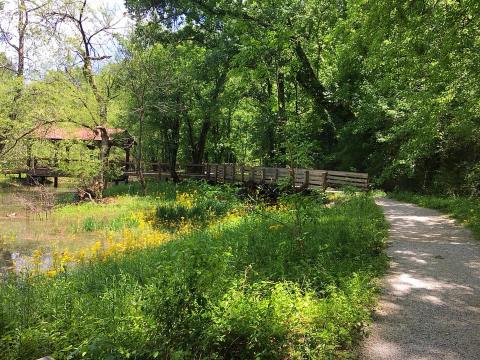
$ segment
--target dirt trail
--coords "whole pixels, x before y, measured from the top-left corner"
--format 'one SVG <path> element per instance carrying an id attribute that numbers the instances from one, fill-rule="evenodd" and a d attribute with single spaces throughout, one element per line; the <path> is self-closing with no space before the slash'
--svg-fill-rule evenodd
<path id="1" fill-rule="evenodd" d="M 469 231 L 444 215 L 432 210 L 381 198 L 376 203 L 382 207 L 391 226 L 388 254 L 392 257 L 391 268 L 385 279 L 385 289 L 375 316 L 370 336 L 365 342 L 360 352 L 360 359 L 371 360 L 425 360 L 429 359 L 442 360 L 480 360 L 480 242 L 473 239 Z"/>

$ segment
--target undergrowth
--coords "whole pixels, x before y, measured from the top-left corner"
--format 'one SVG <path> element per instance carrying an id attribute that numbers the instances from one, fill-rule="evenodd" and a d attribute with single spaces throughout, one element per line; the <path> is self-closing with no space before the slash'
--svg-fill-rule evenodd
<path id="1" fill-rule="evenodd" d="M 0 286 L 0 359 L 32 359 L 51 354 L 56 359 L 289 359 L 317 359 L 350 358 L 355 345 L 362 335 L 375 299 L 374 279 L 382 273 L 387 264 L 384 248 L 387 227 L 381 212 L 367 195 L 354 195 L 340 201 L 334 207 L 327 207 L 314 196 L 306 197 L 296 195 L 283 198 L 277 206 L 250 205 L 242 215 L 234 214 L 197 195 L 195 203 L 186 198 L 180 201 L 185 209 L 172 211 L 168 216 L 164 210 L 156 210 L 156 219 L 169 220 L 202 212 L 195 209 L 197 202 L 203 211 L 224 214 L 218 221 L 204 224 L 195 230 L 157 247 L 127 252 L 122 255 L 80 264 L 52 277 L 43 274 L 7 277 Z M 170 184 L 171 189 L 154 191 L 152 196 L 173 201 L 178 197 L 179 189 Z M 216 194 L 233 208 L 232 190 Z M 202 193 L 201 189 L 190 188 L 193 192 Z M 118 192 L 116 196 L 125 196 L 125 192 Z"/>
<path id="2" fill-rule="evenodd" d="M 452 216 L 454 218 L 471 229 L 475 237 L 480 241 L 480 199 L 476 197 L 445 196 L 425 195 L 416 194 L 408 192 L 398 192 L 392 193 L 389 196 L 397 200 L 409 202 L 425 207 L 435 209 Z"/>

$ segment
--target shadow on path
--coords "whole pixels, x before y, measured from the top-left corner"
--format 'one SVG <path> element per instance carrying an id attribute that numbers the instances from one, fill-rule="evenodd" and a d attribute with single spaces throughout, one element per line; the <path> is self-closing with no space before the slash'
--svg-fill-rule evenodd
<path id="1" fill-rule="evenodd" d="M 435 211 L 391 200 L 382 199 L 377 202 L 384 210 L 387 219 L 391 225 L 388 253 L 391 258 L 391 268 L 384 281 L 384 291 L 371 328 L 371 335 L 364 343 L 360 352 L 360 359 L 397 359 L 406 360 L 427 359 L 444 360 L 449 359 L 476 360 L 480 359 L 480 242 L 474 240 L 470 232 L 447 217 Z"/>

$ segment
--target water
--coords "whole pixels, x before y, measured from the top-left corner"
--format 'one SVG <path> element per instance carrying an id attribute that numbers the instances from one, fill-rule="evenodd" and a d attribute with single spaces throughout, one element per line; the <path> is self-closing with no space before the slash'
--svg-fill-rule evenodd
<path id="1" fill-rule="evenodd" d="M 56 198 L 61 194 L 72 190 L 45 188 L 24 187 L 18 186 L 0 190 L 0 270 L 4 271 L 15 264 L 17 268 L 24 266 L 35 250 L 40 250 L 44 256 L 45 266 L 48 266 L 50 254 L 56 251 L 75 250 L 93 244 L 98 238 L 97 234 L 90 232 L 84 232 L 76 230 L 82 219 L 74 214 L 57 214 L 52 208 Z"/>

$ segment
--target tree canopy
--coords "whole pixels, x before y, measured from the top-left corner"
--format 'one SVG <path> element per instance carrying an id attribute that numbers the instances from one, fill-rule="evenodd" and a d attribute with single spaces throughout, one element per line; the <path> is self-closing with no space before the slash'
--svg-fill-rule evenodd
<path id="1" fill-rule="evenodd" d="M 95 126 L 106 124 L 125 127 L 142 139 L 140 158 L 144 161 L 175 163 L 229 162 L 369 172 L 378 186 L 450 193 L 478 193 L 480 181 L 479 59 L 480 35 L 480 5 L 474 0 L 455 2 L 448 1 L 338 0 L 229 1 L 215 0 L 127 0 L 125 5 L 134 24 L 129 34 L 121 37 L 119 49 L 108 46 L 104 37 L 98 42 L 93 41 L 98 29 L 119 39 L 111 16 L 89 7 L 89 2 L 59 0 L 53 12 L 47 0 L 42 12 L 46 33 L 61 31 L 61 26 L 51 27 L 52 23 L 71 21 L 78 25 L 83 5 L 104 21 L 102 26 L 88 28 L 86 42 L 71 53 L 78 61 L 56 72 L 83 74 L 83 79 L 71 82 L 80 92 L 86 114 L 95 115 Z M 1 99 L 12 99 L 9 90 L 17 82 L 5 69 Z M 18 62 L 7 55 L 0 58 L 1 68 L 10 68 Z M 14 121 L 9 111 L 2 111 L 3 124 Z M 66 36 L 55 36 L 65 40 L 74 33 L 67 31 Z M 47 75 L 35 80 L 47 84 Z M 77 41 L 85 40 L 80 29 Z"/>

